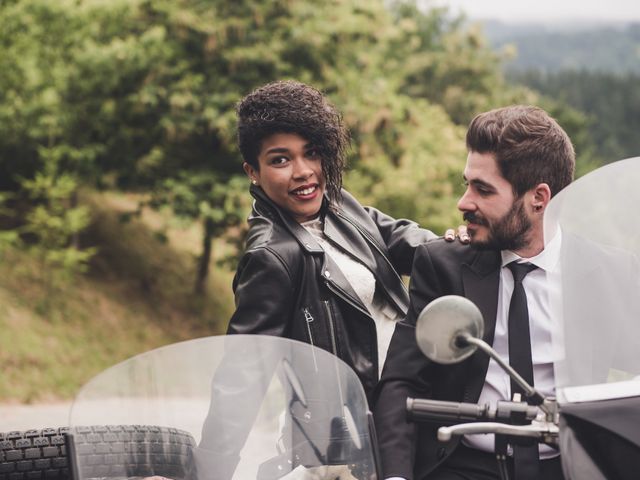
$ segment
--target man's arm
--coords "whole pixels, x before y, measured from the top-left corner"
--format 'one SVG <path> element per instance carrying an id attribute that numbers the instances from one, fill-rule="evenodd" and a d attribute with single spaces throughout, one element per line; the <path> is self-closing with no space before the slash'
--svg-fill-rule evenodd
<path id="1" fill-rule="evenodd" d="M 440 296 L 439 285 L 427 245 L 422 245 L 416 251 L 410 285 L 410 305 L 407 317 L 404 321 L 398 323 L 392 338 L 382 377 L 377 392 L 374 415 L 383 469 L 384 478 L 397 477 L 412 480 L 415 457 L 417 429 L 415 424 L 406 420 L 406 400 L 408 396 L 425 398 L 432 395 L 429 377 L 430 363 L 418 348 L 415 338 L 415 322 L 420 311 L 432 300 Z"/>

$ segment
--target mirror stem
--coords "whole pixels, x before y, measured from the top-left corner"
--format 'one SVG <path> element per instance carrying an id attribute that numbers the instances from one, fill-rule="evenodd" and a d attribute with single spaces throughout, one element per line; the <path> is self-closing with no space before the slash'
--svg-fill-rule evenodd
<path id="1" fill-rule="evenodd" d="M 470 345 L 474 345 L 487 354 L 490 358 L 494 359 L 507 374 L 524 390 L 526 399 L 530 399 L 530 404 L 540 407 L 545 413 L 549 413 L 547 407 L 544 403 L 545 399 L 543 395 L 530 385 L 507 363 L 485 342 L 482 339 L 476 338 L 467 333 L 461 333 L 456 336 L 456 344 L 462 347 Z"/>

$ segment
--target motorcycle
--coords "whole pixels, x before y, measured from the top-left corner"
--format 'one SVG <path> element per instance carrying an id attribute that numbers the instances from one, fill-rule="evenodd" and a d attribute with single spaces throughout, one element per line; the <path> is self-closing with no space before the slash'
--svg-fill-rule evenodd
<path id="1" fill-rule="evenodd" d="M 308 344 L 278 337 L 255 335 L 234 335 L 199 339 L 170 345 L 136 356 L 101 373 L 82 388 L 72 405 L 66 446 L 73 480 L 85 480 L 99 478 L 163 477 L 179 480 L 257 479 L 266 480 L 376 479 L 378 466 L 371 420 L 364 391 L 355 373 L 334 355 Z"/>
<path id="2" fill-rule="evenodd" d="M 517 398 L 494 405 L 480 405 L 409 398 L 406 411 L 413 420 L 435 422 L 442 425 L 438 430 L 438 440 L 445 442 L 456 436 L 472 434 L 495 434 L 497 460 L 502 478 L 508 478 L 505 460 L 508 444 L 516 444 L 527 440 L 547 444 L 559 450 L 564 475 L 567 480 L 633 479 L 638 477 L 640 463 L 640 226 L 632 213 L 640 203 L 640 192 L 636 184 L 640 176 L 640 158 L 631 158 L 602 167 L 577 180 L 552 199 L 545 214 L 545 245 L 560 234 L 563 247 L 559 265 L 547 275 L 554 288 L 549 298 L 549 310 L 555 322 L 552 338 L 554 357 L 555 397 L 545 397 L 524 381 L 483 339 L 483 321 L 481 313 L 473 303 L 461 297 L 443 297 L 430 303 L 419 316 L 416 329 L 417 341 L 423 353 L 434 362 L 445 364 L 460 362 L 479 351 L 495 360 L 525 392 L 525 398 Z"/>

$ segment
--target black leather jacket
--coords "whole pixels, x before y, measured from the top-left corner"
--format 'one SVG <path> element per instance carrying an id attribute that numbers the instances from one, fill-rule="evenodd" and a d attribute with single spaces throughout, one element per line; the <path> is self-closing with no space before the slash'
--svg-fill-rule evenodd
<path id="1" fill-rule="evenodd" d="M 236 309 L 229 323 L 228 333 L 263 334 L 282 336 L 310 343 L 333 353 L 350 365 L 360 378 L 369 399 L 378 380 L 378 361 L 376 327 L 370 314 L 338 267 L 306 230 L 272 202 L 259 187 L 251 186 L 250 191 L 255 198 L 245 250 L 233 281 Z M 340 248 L 367 266 L 376 278 L 376 288 L 397 311 L 400 318 L 405 316 L 409 303 L 408 294 L 399 274 L 410 274 L 415 248 L 435 236 L 432 232 L 420 228 L 413 222 L 404 219 L 396 220 L 373 208 L 363 207 L 344 189 L 341 202 L 334 204 L 324 203 L 324 234 Z"/>

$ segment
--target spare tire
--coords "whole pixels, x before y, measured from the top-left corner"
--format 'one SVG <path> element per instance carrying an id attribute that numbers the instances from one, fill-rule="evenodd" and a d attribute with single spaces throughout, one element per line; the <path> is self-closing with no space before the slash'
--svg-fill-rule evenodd
<path id="1" fill-rule="evenodd" d="M 68 428 L 48 428 L 39 430 L 13 431 L 6 433 L 0 433 L 0 480 L 35 480 L 39 479 L 54 480 L 67 480 L 69 476 L 68 464 L 65 448 L 65 434 Z"/>
<path id="2" fill-rule="evenodd" d="M 69 443 L 65 445 L 65 438 L 69 428 L 33 430 L 0 434 L 0 480 L 71 480 L 71 467 L 67 454 L 66 445 L 75 449 L 77 461 L 76 467 L 81 478 L 130 477 L 159 475 L 178 480 L 188 478 L 193 468 L 191 451 L 196 445 L 190 433 L 167 427 L 136 425 L 116 425 L 112 426 L 97 426 L 75 427 Z"/>

